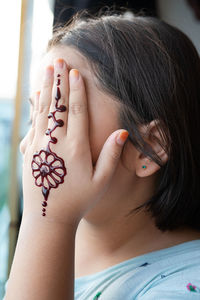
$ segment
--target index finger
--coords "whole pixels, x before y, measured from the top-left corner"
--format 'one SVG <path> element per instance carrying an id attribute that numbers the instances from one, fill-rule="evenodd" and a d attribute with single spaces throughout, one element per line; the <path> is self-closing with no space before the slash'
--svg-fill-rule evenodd
<path id="1" fill-rule="evenodd" d="M 82 170 L 86 175 L 87 170 L 90 174 L 92 171 L 92 160 L 89 139 L 89 125 L 87 105 L 87 98 L 84 84 L 83 79 L 78 70 L 72 69 L 69 74 L 69 81 L 70 85 L 69 96 L 69 109 L 68 116 L 67 135 L 67 139 L 70 145 L 71 152 L 72 156 L 70 160 L 73 165 L 74 169 L 78 168 L 80 172 Z"/>

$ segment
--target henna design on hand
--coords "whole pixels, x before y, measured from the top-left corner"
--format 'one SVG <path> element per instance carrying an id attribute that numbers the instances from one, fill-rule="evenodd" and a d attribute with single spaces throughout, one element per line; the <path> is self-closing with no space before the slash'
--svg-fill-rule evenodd
<path id="1" fill-rule="evenodd" d="M 45 150 L 43 149 L 33 155 L 31 166 L 32 170 L 32 174 L 35 179 L 35 183 L 37 187 L 42 187 L 42 192 L 44 199 L 42 206 L 43 206 L 42 211 L 42 216 L 46 216 L 46 209 L 48 197 L 50 192 L 51 188 L 56 188 L 64 182 L 64 178 L 67 172 L 65 165 L 64 160 L 51 150 L 50 143 L 55 144 L 58 142 L 57 138 L 52 136 L 52 132 L 53 133 L 57 127 L 62 127 L 64 124 L 63 120 L 59 119 L 56 119 L 56 112 L 63 112 L 67 110 L 65 105 L 59 105 L 59 101 L 61 97 L 61 94 L 59 86 L 61 81 L 59 78 L 57 80 L 57 86 L 55 100 L 56 100 L 55 105 L 55 111 L 49 113 L 48 118 L 52 118 L 54 124 L 52 129 L 48 128 L 46 132 L 46 135 L 50 136 L 50 139 Z M 60 77 L 60 73 L 56 76 Z"/>

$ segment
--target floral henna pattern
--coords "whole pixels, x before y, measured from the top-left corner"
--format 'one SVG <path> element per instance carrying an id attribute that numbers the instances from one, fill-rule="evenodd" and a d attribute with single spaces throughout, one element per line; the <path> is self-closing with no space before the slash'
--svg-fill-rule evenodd
<path id="1" fill-rule="evenodd" d="M 33 155 L 33 159 L 31 165 L 32 170 L 32 174 L 35 179 L 36 186 L 41 187 L 44 200 L 42 204 L 43 208 L 42 209 L 42 216 L 46 216 L 46 209 L 48 197 L 50 192 L 51 188 L 56 188 L 64 182 L 64 178 L 67 173 L 65 166 L 64 160 L 51 150 L 50 145 L 51 143 L 56 144 L 58 140 L 52 136 L 52 132 L 58 127 L 62 127 L 64 124 L 63 120 L 59 119 L 56 119 L 56 112 L 62 112 L 66 111 L 66 106 L 62 105 L 59 106 L 59 101 L 61 97 L 61 94 L 59 86 L 60 84 L 60 78 L 58 78 L 57 83 L 57 90 L 55 98 L 56 103 L 55 104 L 55 111 L 51 112 L 48 116 L 49 120 L 51 117 L 53 121 L 53 127 L 47 129 L 46 134 L 50 136 L 50 139 L 47 145 L 46 151 L 43 149 Z M 59 73 L 56 77 L 60 77 Z"/>
<path id="2" fill-rule="evenodd" d="M 187 287 L 187 289 L 191 292 L 200 293 L 200 288 L 197 287 L 191 283 L 188 283 L 186 287 Z"/>
<path id="3" fill-rule="evenodd" d="M 35 179 L 35 184 L 40 187 L 42 187 L 42 192 L 45 199 L 46 200 L 47 200 L 49 192 L 51 188 L 57 188 L 59 184 L 63 183 L 64 182 L 65 170 L 64 161 L 54 153 L 53 152 L 49 153 L 45 150 L 41 150 L 39 153 L 35 153 L 33 157 L 32 164 L 32 169 L 33 175 Z"/>

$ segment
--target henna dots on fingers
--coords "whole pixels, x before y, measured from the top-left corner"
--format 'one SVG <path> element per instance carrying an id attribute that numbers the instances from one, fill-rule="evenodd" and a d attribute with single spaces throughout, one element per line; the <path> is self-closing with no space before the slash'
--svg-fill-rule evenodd
<path id="1" fill-rule="evenodd" d="M 51 150 L 50 144 L 56 144 L 58 141 L 56 137 L 52 136 L 52 134 L 56 129 L 58 127 L 62 127 L 64 124 L 63 120 L 59 119 L 56 119 L 56 112 L 63 112 L 67 110 L 65 105 L 59 105 L 59 100 L 61 99 L 60 84 L 61 83 L 60 74 L 57 75 L 57 76 L 55 102 L 55 110 L 49 113 L 48 118 L 53 120 L 53 127 L 47 129 L 46 134 L 50 139 L 45 150 L 43 149 L 33 155 L 32 163 L 31 164 L 32 170 L 32 174 L 35 179 L 35 183 L 37 187 L 42 187 L 42 192 L 44 199 L 42 203 L 42 216 L 46 216 L 46 209 L 48 197 L 50 192 L 51 188 L 56 188 L 64 182 L 64 178 L 67 172 L 65 165 L 64 160 Z"/>

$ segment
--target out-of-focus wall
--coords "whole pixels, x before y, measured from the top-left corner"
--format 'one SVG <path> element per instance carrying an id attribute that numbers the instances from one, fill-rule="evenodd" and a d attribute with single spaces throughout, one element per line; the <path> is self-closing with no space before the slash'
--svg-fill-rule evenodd
<path id="1" fill-rule="evenodd" d="M 195 15 L 191 7 L 187 2 L 186 0 L 157 0 L 158 13 L 159 13 L 160 18 L 170 24 L 175 26 L 181 30 L 188 35 L 196 47 L 196 48 L 200 54 L 200 21 L 195 18 Z"/>
<path id="2" fill-rule="evenodd" d="M 15 248 L 16 240 L 21 219 L 22 201 L 21 172 L 22 174 L 22 157 L 19 152 L 19 143 L 26 133 L 29 128 L 28 122 L 29 116 L 29 99 L 31 88 L 31 82 L 30 69 L 34 69 L 45 50 L 48 40 L 51 36 L 52 32 L 54 0 L 20 0 L 16 1 L 10 0 L 0 1 L 0 27 L 1 37 L 0 64 L 2 68 L 0 78 L 1 78 L 0 97 L 0 196 L 0 300 L 2 299 L 5 291 L 5 283 L 7 279 Z"/>

